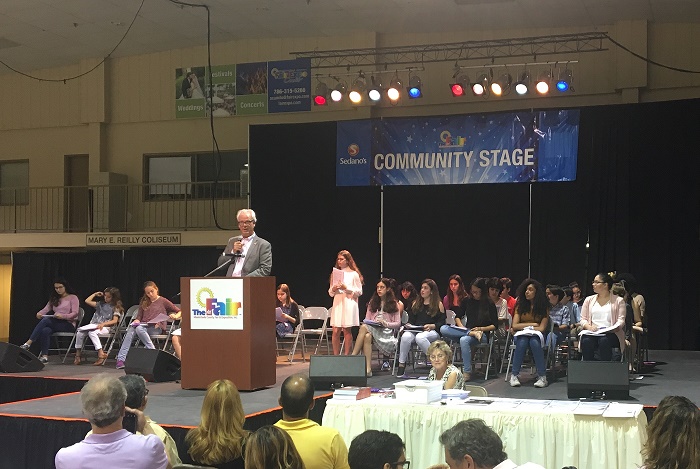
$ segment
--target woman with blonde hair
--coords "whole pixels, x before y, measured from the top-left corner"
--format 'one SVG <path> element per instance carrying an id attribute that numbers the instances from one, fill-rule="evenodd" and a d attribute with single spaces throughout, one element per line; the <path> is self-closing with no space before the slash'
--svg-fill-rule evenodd
<path id="1" fill-rule="evenodd" d="M 340 335 L 342 330 L 344 341 L 344 355 L 350 355 L 353 348 L 353 339 L 351 331 L 353 326 L 359 326 L 359 312 L 358 299 L 362 294 L 363 277 L 350 252 L 342 249 L 337 255 L 335 267 L 330 278 L 330 286 L 328 292 L 333 299 L 333 305 L 331 310 L 330 321 L 332 328 L 332 345 L 334 355 L 339 355 L 341 344 Z"/>
<path id="2" fill-rule="evenodd" d="M 696 405 L 684 396 L 667 396 L 661 400 L 647 428 L 647 440 L 642 450 L 642 455 L 644 459 L 644 469 L 676 469 L 696 467 L 700 459 L 700 411 Z"/>
<path id="3" fill-rule="evenodd" d="M 428 355 L 432 366 L 428 376 L 428 381 L 436 381 L 441 380 L 443 383 L 443 389 L 462 389 L 464 384 L 464 380 L 462 372 L 457 367 L 452 364 L 452 350 L 448 344 L 442 340 L 437 340 L 428 347 Z"/>
<path id="4" fill-rule="evenodd" d="M 260 428 L 249 437 L 246 444 L 245 455 L 245 469 L 304 469 L 304 464 L 291 438 L 286 431 L 272 425 L 268 425 Z"/>
<path id="5" fill-rule="evenodd" d="M 205 395 L 201 411 L 201 421 L 199 426 L 189 431 L 185 439 L 187 449 L 182 455 L 183 463 L 206 465 L 222 469 L 244 469 L 244 447 L 250 432 L 242 428 L 245 422 L 245 416 L 238 390 L 230 380 L 222 379 L 210 384 Z"/>

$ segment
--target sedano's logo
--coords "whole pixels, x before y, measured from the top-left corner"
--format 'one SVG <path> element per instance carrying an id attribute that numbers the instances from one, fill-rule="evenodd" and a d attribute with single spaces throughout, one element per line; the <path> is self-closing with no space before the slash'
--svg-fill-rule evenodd
<path id="1" fill-rule="evenodd" d="M 367 164 L 366 158 L 356 158 L 360 152 L 360 148 L 358 144 L 352 143 L 347 148 L 347 152 L 350 158 L 340 158 L 338 162 L 342 165 L 346 165 Z"/>

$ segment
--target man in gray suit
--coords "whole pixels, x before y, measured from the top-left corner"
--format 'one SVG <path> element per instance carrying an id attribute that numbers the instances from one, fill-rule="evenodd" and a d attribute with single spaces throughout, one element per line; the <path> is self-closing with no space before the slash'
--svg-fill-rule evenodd
<path id="1" fill-rule="evenodd" d="M 234 255 L 233 260 L 229 266 L 226 275 L 230 277 L 261 276 L 266 276 L 270 275 L 272 264 L 272 258 L 271 243 L 257 236 L 254 230 L 256 222 L 255 212 L 250 209 L 243 209 L 238 211 L 237 218 L 241 235 L 230 238 L 226 247 L 217 262 L 220 266 Z"/>

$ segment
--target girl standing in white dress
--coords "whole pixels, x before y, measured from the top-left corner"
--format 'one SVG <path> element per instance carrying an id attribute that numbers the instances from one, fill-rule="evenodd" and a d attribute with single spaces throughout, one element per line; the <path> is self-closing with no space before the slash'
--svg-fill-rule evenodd
<path id="1" fill-rule="evenodd" d="M 342 330 L 344 337 L 344 355 L 350 355 L 353 347 L 351 328 L 359 325 L 359 312 L 358 299 L 362 292 L 363 278 L 350 253 L 346 249 L 338 252 L 335 268 L 342 272 L 342 280 L 337 276 L 331 275 L 328 293 L 333 299 L 333 305 L 331 311 L 330 321 L 332 328 L 332 343 L 334 355 L 340 355 L 340 334 Z"/>

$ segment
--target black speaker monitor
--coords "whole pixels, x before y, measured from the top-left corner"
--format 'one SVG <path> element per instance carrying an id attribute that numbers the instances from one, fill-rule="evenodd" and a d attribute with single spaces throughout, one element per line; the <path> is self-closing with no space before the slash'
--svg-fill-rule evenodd
<path id="1" fill-rule="evenodd" d="M 143 376 L 144 379 L 150 382 L 163 382 L 180 380 L 181 372 L 181 364 L 178 358 L 161 350 L 141 348 L 132 348 L 128 354 L 125 363 L 125 370 L 126 374 L 135 374 Z"/>
<path id="2" fill-rule="evenodd" d="M 40 371 L 44 368 L 44 364 L 33 354 L 27 350 L 25 350 L 16 345 L 4 342 L 0 342 L 0 371 L 7 373 L 30 372 Z"/>
<path id="3" fill-rule="evenodd" d="M 316 389 L 333 389 L 345 386 L 366 386 L 367 384 L 365 357 L 361 355 L 353 356 L 344 356 L 312 355 L 309 368 L 309 376 Z"/>
<path id="4" fill-rule="evenodd" d="M 569 398 L 597 398 L 609 400 L 621 400 L 630 399 L 629 392 L 629 375 L 627 362 L 581 361 L 568 361 L 567 394 Z"/>

